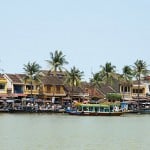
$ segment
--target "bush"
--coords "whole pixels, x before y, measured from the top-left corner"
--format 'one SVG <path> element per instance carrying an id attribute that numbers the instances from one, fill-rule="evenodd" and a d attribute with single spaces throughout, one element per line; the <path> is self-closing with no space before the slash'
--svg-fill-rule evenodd
<path id="1" fill-rule="evenodd" d="M 122 97 L 120 94 L 116 93 L 108 93 L 107 92 L 106 97 L 109 101 L 120 101 Z"/>

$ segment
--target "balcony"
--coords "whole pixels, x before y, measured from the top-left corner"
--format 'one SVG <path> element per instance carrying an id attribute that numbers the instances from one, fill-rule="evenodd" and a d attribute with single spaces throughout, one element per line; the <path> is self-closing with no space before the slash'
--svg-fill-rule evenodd
<path id="1" fill-rule="evenodd" d="M 121 93 L 122 97 L 127 98 L 131 98 L 132 96 L 131 92 L 121 92 L 120 95 Z"/>
<path id="2" fill-rule="evenodd" d="M 61 90 L 62 91 L 54 91 L 48 90 L 44 90 L 39 92 L 45 94 L 43 95 L 52 96 L 66 96 L 66 95 L 65 91 Z"/>
<path id="3" fill-rule="evenodd" d="M 39 90 L 32 90 L 32 94 L 39 94 Z M 24 94 L 31 94 L 31 90 L 26 90 L 25 89 Z"/>
<path id="4" fill-rule="evenodd" d="M 146 97 L 146 94 L 144 93 L 139 93 L 139 97 Z M 132 93 L 132 97 L 137 97 L 138 95 L 138 93 Z"/>

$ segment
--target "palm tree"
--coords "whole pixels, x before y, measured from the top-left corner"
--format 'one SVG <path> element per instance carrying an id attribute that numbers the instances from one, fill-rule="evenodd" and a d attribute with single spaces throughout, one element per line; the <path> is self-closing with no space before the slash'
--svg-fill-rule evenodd
<path id="1" fill-rule="evenodd" d="M 56 78 L 56 73 L 58 70 L 61 71 L 63 71 L 61 70 L 65 68 L 63 66 L 66 64 L 68 64 L 68 61 L 66 61 L 65 56 L 62 51 L 55 50 L 54 54 L 53 52 L 50 52 L 50 60 L 46 60 L 50 67 L 50 69 L 48 73 L 49 75 L 51 71 L 52 73 L 53 71 L 53 74 Z M 53 84 L 53 98 L 51 98 L 55 100 L 55 96 L 54 98 L 55 92 L 55 88 Z"/>
<path id="2" fill-rule="evenodd" d="M 40 80 L 40 74 L 39 76 L 40 68 L 41 68 L 40 65 L 35 62 L 31 63 L 31 62 L 26 63 L 28 64 L 24 64 L 24 68 L 23 68 L 25 72 L 26 75 L 24 79 L 26 81 L 24 82 L 29 82 L 30 84 L 31 89 L 30 87 L 31 91 L 31 97 L 33 97 L 33 92 L 32 94 L 33 86 L 33 82 L 39 82 Z"/>
<path id="3" fill-rule="evenodd" d="M 102 83 L 103 83 L 103 79 L 102 74 L 101 74 L 98 72 L 94 74 L 92 74 L 93 76 L 90 80 L 90 82 L 92 85 L 93 86 L 100 88 Z"/>
<path id="4" fill-rule="evenodd" d="M 63 66 L 66 64 L 68 64 L 68 61 L 66 61 L 65 56 L 65 54 L 64 56 L 62 51 L 60 51 L 56 50 L 54 53 L 50 52 L 50 60 L 46 60 L 47 62 L 50 66 L 50 73 L 51 71 L 54 72 L 54 76 L 58 70 L 61 71 L 63 71 L 61 70 L 65 68 Z"/>
<path id="5" fill-rule="evenodd" d="M 66 78 L 65 83 L 69 84 L 69 86 L 73 89 L 71 90 L 72 94 L 71 94 L 73 98 L 74 88 L 75 87 L 79 86 L 83 75 L 83 72 L 82 72 L 74 66 L 75 67 L 71 68 L 70 72 L 68 71 L 66 71 Z"/>
<path id="6" fill-rule="evenodd" d="M 137 94 L 138 101 L 139 103 L 139 95 L 140 91 L 139 90 L 140 90 L 140 86 L 141 78 L 142 76 L 146 76 L 149 72 L 147 69 L 147 65 L 145 61 L 141 60 L 136 60 L 135 64 L 134 62 L 133 71 L 134 75 L 136 78 L 138 82 L 138 95 Z"/>
<path id="7" fill-rule="evenodd" d="M 92 88 L 91 87 L 92 92 L 91 90 L 91 95 L 93 98 L 95 90 L 96 89 L 98 88 L 99 89 L 102 85 L 104 82 L 103 81 L 103 77 L 101 73 L 102 72 L 96 72 L 98 73 L 93 74 L 95 73 L 92 73 L 92 78 L 90 80 L 90 84 Z"/>
<path id="8" fill-rule="evenodd" d="M 120 81 L 124 83 L 123 92 L 123 97 L 124 99 L 124 95 L 125 89 L 124 91 L 125 84 L 128 84 L 126 83 L 130 84 L 132 80 L 133 74 L 133 72 L 130 66 L 127 65 L 123 67 L 122 72 L 123 72 L 121 76 L 120 74 L 119 80 L 122 80 Z"/>
<path id="9" fill-rule="evenodd" d="M 114 78 L 116 74 L 115 73 L 116 71 L 115 70 L 116 66 L 114 66 L 110 63 L 112 62 L 106 62 L 105 66 L 100 65 L 102 66 L 100 66 L 101 68 L 100 74 L 101 73 L 103 77 L 103 82 L 104 80 L 106 84 L 107 83 L 108 85 L 108 83 L 112 83 L 112 79 Z"/>

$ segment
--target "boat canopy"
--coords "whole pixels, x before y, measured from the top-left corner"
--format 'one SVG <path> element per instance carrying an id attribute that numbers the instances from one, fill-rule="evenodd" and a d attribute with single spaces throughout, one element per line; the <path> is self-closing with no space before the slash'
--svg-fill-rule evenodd
<path id="1" fill-rule="evenodd" d="M 100 107 L 109 108 L 110 106 L 111 105 L 101 104 L 80 104 L 77 106 L 86 107 Z"/>

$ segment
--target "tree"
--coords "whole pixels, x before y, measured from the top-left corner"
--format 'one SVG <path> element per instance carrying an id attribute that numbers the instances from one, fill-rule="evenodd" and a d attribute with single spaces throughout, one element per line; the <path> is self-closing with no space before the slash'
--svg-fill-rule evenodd
<path id="1" fill-rule="evenodd" d="M 110 63 L 112 62 L 106 62 L 106 63 L 103 67 L 101 64 L 100 68 L 101 66 L 101 71 L 100 71 L 103 77 L 103 81 L 108 84 L 108 83 L 112 83 L 112 81 L 116 74 L 115 73 L 116 71 L 115 70 L 116 66 L 114 66 Z"/>
<path id="2" fill-rule="evenodd" d="M 133 76 L 133 72 L 130 66 L 126 65 L 127 66 L 124 66 L 122 70 L 122 74 L 120 75 L 119 79 L 123 84 L 123 97 L 124 99 L 124 94 L 125 90 L 124 89 L 126 84 L 131 84 L 131 83 Z"/>
<path id="3" fill-rule="evenodd" d="M 65 56 L 65 54 L 64 56 L 62 51 L 60 51 L 56 50 L 54 53 L 50 52 L 50 60 L 46 60 L 47 62 L 50 66 L 50 73 L 51 71 L 54 72 L 55 75 L 58 70 L 61 71 L 63 71 L 61 70 L 65 67 L 62 67 L 66 64 L 68 64 L 68 61 L 66 61 Z"/>
<path id="4" fill-rule="evenodd" d="M 71 89 L 72 94 L 71 94 L 73 98 L 74 88 L 75 87 L 79 86 L 83 75 L 83 72 L 82 72 L 74 66 L 75 67 L 71 68 L 70 72 L 68 71 L 66 71 L 66 78 L 65 83 L 69 84 L 70 87 L 71 85 L 72 91 Z"/>
<path id="5" fill-rule="evenodd" d="M 24 68 L 23 68 L 25 72 L 26 75 L 24 79 L 26 83 L 27 82 L 30 83 L 30 88 L 31 86 L 30 90 L 31 88 L 31 97 L 33 97 L 33 92 L 32 94 L 33 86 L 33 82 L 39 82 L 40 80 L 40 74 L 39 76 L 40 68 L 41 68 L 40 65 L 35 62 L 31 63 L 31 62 L 26 63 L 28 64 L 24 64 Z"/>
<path id="6" fill-rule="evenodd" d="M 117 93 L 107 93 L 106 96 L 107 99 L 112 102 L 116 101 L 120 101 L 121 99 L 121 95 Z"/>
<path id="7" fill-rule="evenodd" d="M 133 73 L 136 78 L 138 82 L 138 96 L 137 94 L 138 101 L 139 103 L 139 96 L 140 90 L 141 78 L 142 76 L 146 76 L 149 72 L 147 69 L 147 65 L 145 61 L 141 60 L 136 60 L 136 62 L 134 64 L 133 69 Z"/>
<path id="8" fill-rule="evenodd" d="M 103 83 L 103 79 L 102 75 L 98 72 L 94 74 L 91 74 L 94 76 L 90 79 L 90 83 L 92 84 L 92 86 L 100 88 L 102 83 Z"/>
<path id="9" fill-rule="evenodd" d="M 50 72 L 53 72 L 53 74 L 56 78 L 56 72 L 59 71 L 57 70 L 62 71 L 63 68 L 64 70 L 64 65 L 69 63 L 68 62 L 67 60 L 66 62 L 65 56 L 62 51 L 55 50 L 54 54 L 53 52 L 50 52 L 50 60 L 46 60 L 50 67 L 50 69 L 48 73 L 50 74 Z M 53 84 L 53 99 L 54 99 L 53 102 L 55 100 L 55 96 L 54 98 L 55 93 L 55 87 Z"/>

